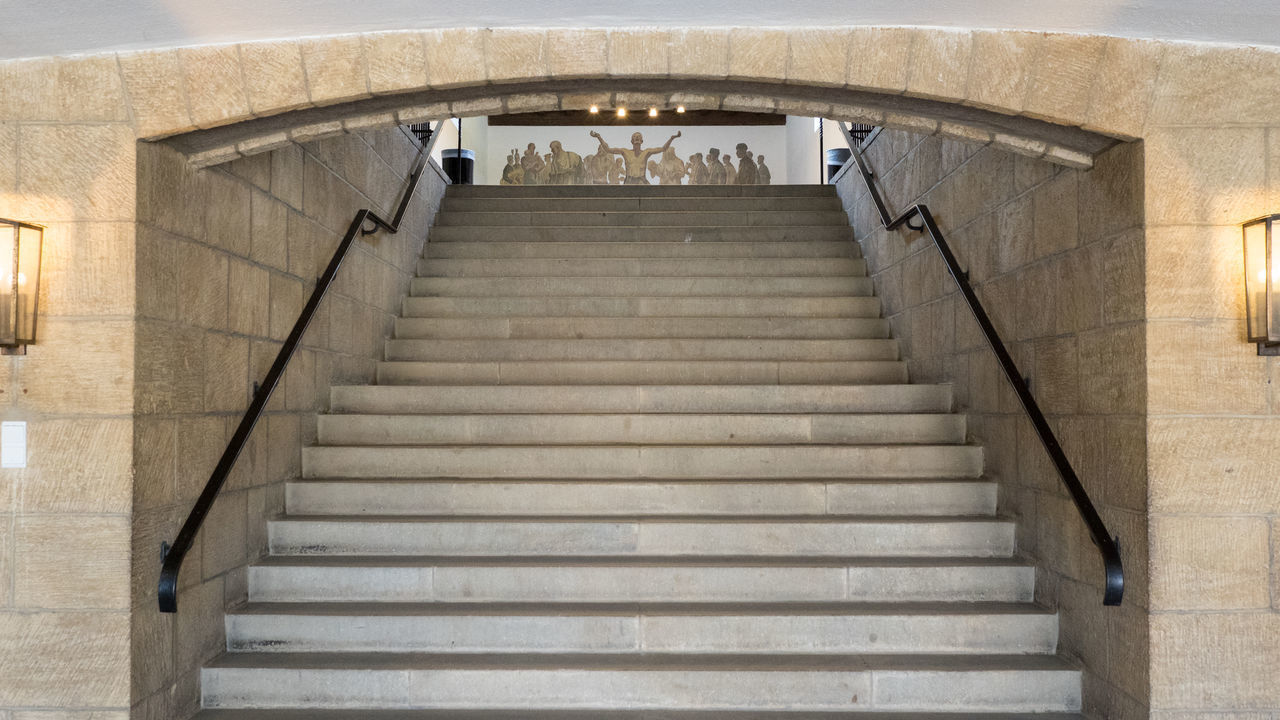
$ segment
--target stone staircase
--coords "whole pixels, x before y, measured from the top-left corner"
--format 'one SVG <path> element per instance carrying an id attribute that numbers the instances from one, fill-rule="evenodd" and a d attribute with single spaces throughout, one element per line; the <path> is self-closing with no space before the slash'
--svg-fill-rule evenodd
<path id="1" fill-rule="evenodd" d="M 249 604 L 227 615 L 228 652 L 202 671 L 203 718 L 484 719 L 830 718 L 835 713 L 862 712 L 869 718 L 1075 717 L 1081 704 L 1079 672 L 1056 656 L 1057 616 L 1033 604 L 1034 567 L 1016 557 L 1013 523 L 996 516 L 996 486 L 983 476 L 982 449 L 965 444 L 965 417 L 952 413 L 949 387 L 911 385 L 832 187 L 773 187 L 451 187 L 375 386 L 333 388 L 331 414 L 319 417 L 318 446 L 304 449 L 304 478 L 287 487 L 287 515 L 269 524 L 270 555 L 249 569 Z"/>

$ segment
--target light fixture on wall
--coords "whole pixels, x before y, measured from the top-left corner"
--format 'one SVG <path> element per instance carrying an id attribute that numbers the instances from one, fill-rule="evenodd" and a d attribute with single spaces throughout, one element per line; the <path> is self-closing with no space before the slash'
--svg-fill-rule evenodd
<path id="1" fill-rule="evenodd" d="M 1243 224 L 1246 307 L 1248 341 L 1257 343 L 1259 355 L 1280 356 L 1280 246 L 1280 213 L 1255 219 Z"/>
<path id="2" fill-rule="evenodd" d="M 649 117 L 654 118 L 658 117 L 658 111 L 656 107 L 651 107 L 648 112 Z"/>
<path id="3" fill-rule="evenodd" d="M 594 104 L 589 107 L 589 113 L 592 114 L 598 114 L 599 112 L 599 106 Z"/>
<path id="4" fill-rule="evenodd" d="M 26 345 L 35 343 L 39 292 L 39 277 L 44 226 L 0 218 L 0 278 L 0 354 L 26 354 Z"/>
<path id="5" fill-rule="evenodd" d="M 627 117 L 627 109 L 624 107 L 619 107 L 616 111 L 617 117 L 622 118 Z"/>
<path id="6" fill-rule="evenodd" d="M 686 110 L 685 106 L 681 105 L 679 105 L 676 109 L 676 113 L 681 114 L 685 114 Z"/>

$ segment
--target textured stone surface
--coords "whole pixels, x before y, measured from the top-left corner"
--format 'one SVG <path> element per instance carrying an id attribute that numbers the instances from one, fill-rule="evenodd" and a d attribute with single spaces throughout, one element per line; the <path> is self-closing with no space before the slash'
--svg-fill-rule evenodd
<path id="1" fill-rule="evenodd" d="M 247 95 L 253 112 L 258 115 L 278 113 L 305 107 L 310 104 L 300 47 L 295 43 L 281 41 L 249 43 L 240 46 Z"/>
<path id="2" fill-rule="evenodd" d="M 955 101 L 966 98 L 972 48 L 971 34 L 967 32 L 941 30 L 917 31 L 912 45 L 911 64 L 908 73 L 906 93 L 913 96 L 939 100 Z"/>
<path id="3" fill-rule="evenodd" d="M 420 32 L 383 32 L 366 34 L 363 38 L 365 58 L 368 66 L 368 84 L 370 92 L 377 94 L 402 92 L 427 86 L 427 74 L 425 40 Z"/>
<path id="4" fill-rule="evenodd" d="M 0 643 L 7 649 L 0 657 L 0 704 L 12 707 L 81 707 L 108 706 L 123 707 L 129 705 L 129 615 L 124 611 L 111 613 L 57 612 L 20 613 L 0 611 Z"/>
<path id="5" fill-rule="evenodd" d="M 184 132 L 196 128 L 190 114 L 185 92 L 184 71 L 179 53 L 170 50 L 120 54 L 119 63 L 130 102 L 138 135 L 142 137 L 165 136 Z"/>
<path id="6" fill-rule="evenodd" d="M 329 38 L 300 41 L 299 46 L 305 71 L 310 101 L 317 106 L 351 101 L 369 96 L 367 63 L 365 59 L 363 42 L 360 36 L 340 36 Z"/>
<path id="7" fill-rule="evenodd" d="M 485 31 L 465 29 L 451 29 L 428 32 L 425 36 L 427 64 L 430 85 L 435 88 L 446 88 L 479 83 L 485 79 Z"/>
<path id="8" fill-rule="evenodd" d="M 1163 660 L 1153 667 L 1151 678 L 1151 703 L 1157 707 L 1192 708 L 1224 707 L 1241 710 L 1274 708 L 1280 698 L 1280 686 L 1275 683 L 1275 669 L 1280 666 L 1280 645 L 1273 641 L 1280 633 L 1280 617 L 1273 613 L 1237 614 L 1158 614 L 1151 617 L 1152 656 Z"/>
<path id="9" fill-rule="evenodd" d="M 198 127 L 207 128 L 249 116 L 249 106 L 244 84 L 244 76 L 239 47 L 234 45 L 223 45 L 184 49 L 179 52 L 184 74 L 186 93 L 190 108 L 192 121 Z"/>
<path id="10" fill-rule="evenodd" d="M 689 77 L 701 77 L 718 78 L 727 77 L 729 70 L 729 32 L 725 30 L 701 29 L 688 29 L 680 31 L 671 31 L 670 74 L 672 78 Z"/>
<path id="11" fill-rule="evenodd" d="M 655 76 L 667 76 L 669 67 L 668 61 L 670 49 L 669 33 L 665 31 L 614 31 L 609 33 L 609 71 L 611 75 L 636 77 Z"/>
<path id="12" fill-rule="evenodd" d="M 900 93 L 906 90 L 910 63 L 910 58 L 914 37 L 910 30 L 899 28 L 854 28 L 849 35 L 851 48 L 845 85 L 858 89 L 883 92 Z"/>
<path id="13" fill-rule="evenodd" d="M 1161 611 L 1269 609 L 1271 605 L 1269 582 L 1270 552 L 1270 524 L 1265 517 L 1192 517 L 1170 516 L 1153 518 L 1151 527 L 1154 579 L 1151 589 L 1151 608 Z"/>
<path id="14" fill-rule="evenodd" d="M 499 30 L 486 31 L 483 41 L 487 67 L 488 79 L 493 82 L 516 82 L 545 77 L 548 71 L 547 40 L 545 32 L 534 30 Z"/>
<path id="15" fill-rule="evenodd" d="M 14 605 L 19 608 L 48 608 L 125 610 L 129 601 L 129 525 L 126 517 L 93 517 L 19 516 L 15 521 L 13 543 L 15 551 L 14 566 Z M 67 542 L 73 536 L 79 542 Z"/>
<path id="16" fill-rule="evenodd" d="M 788 54 L 788 37 L 785 31 L 746 29 L 735 29 L 730 32 L 729 41 L 729 77 L 734 79 L 760 81 L 779 82 L 786 78 Z"/>

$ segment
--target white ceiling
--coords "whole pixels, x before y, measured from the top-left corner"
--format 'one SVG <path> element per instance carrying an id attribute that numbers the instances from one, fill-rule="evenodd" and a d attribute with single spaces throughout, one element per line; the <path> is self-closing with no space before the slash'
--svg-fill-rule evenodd
<path id="1" fill-rule="evenodd" d="M 379 30 L 471 26 L 698 26 L 906 25 L 973 28 L 1007 28 L 1280 46 L 1280 3 L 1275 0 L 914 0 L 569 0 L 451 0 L 159 0 L 0 0 L 0 59 L 123 49 L 151 48 Z"/>

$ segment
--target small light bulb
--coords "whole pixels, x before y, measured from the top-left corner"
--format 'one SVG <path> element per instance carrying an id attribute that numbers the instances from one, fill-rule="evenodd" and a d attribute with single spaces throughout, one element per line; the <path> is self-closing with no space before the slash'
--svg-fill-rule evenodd
<path id="1" fill-rule="evenodd" d="M 589 107 L 589 113 L 594 114 L 598 114 L 599 112 L 599 108 L 598 106 L 594 104 Z"/>
<path id="2" fill-rule="evenodd" d="M 617 110 L 617 116 L 622 118 L 627 116 L 627 109 L 624 107 L 619 107 Z"/>
<path id="3" fill-rule="evenodd" d="M 686 112 L 685 106 L 681 105 L 676 108 L 676 111 L 678 114 L 682 114 Z"/>
<path id="4" fill-rule="evenodd" d="M 656 107 L 651 107 L 648 113 L 650 118 L 654 118 L 658 116 L 658 111 Z"/>

